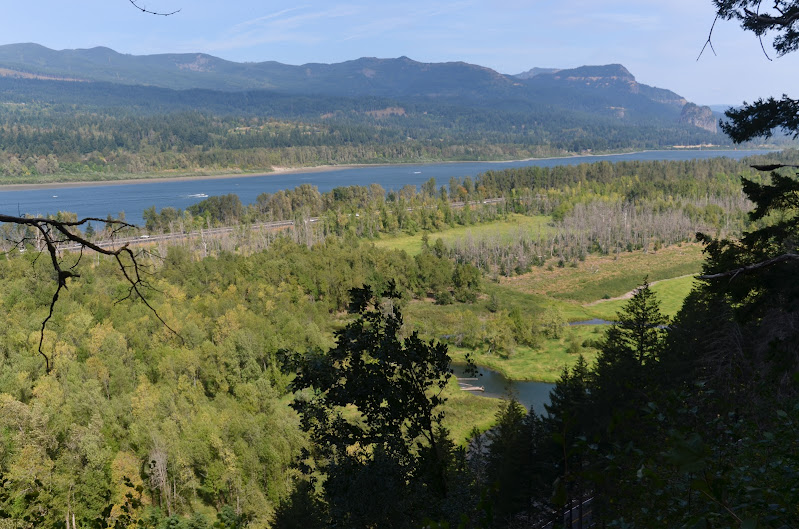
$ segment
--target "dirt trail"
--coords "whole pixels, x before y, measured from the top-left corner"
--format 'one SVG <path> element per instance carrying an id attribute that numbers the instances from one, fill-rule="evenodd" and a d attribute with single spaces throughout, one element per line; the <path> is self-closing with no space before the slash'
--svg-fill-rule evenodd
<path id="1" fill-rule="evenodd" d="M 605 302 L 624 300 L 632 298 L 635 293 L 637 289 L 635 289 L 620 296 L 604 299 L 597 300 L 583 305 L 583 306 L 588 307 L 596 305 Z M 686 275 L 650 282 L 649 285 L 652 286 L 663 281 L 674 279 L 678 279 L 688 277 L 696 276 L 698 274 L 686 274 Z"/>

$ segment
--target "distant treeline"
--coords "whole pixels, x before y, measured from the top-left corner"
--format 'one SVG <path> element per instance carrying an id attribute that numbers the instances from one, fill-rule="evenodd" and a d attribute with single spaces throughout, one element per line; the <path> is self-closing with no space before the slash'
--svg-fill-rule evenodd
<path id="1" fill-rule="evenodd" d="M 524 272 L 553 258 L 561 265 L 583 259 L 590 253 L 608 254 L 639 249 L 648 249 L 693 240 L 697 230 L 721 234 L 740 234 L 749 224 L 746 214 L 750 204 L 740 190 L 740 175 L 759 181 L 763 178 L 747 166 L 759 160 L 736 161 L 725 158 L 692 161 L 596 163 L 553 167 L 530 167 L 483 173 L 476 178 L 452 178 L 442 187 L 432 178 L 418 190 L 413 185 L 387 193 L 380 185 L 339 187 L 325 193 L 306 183 L 294 189 L 261 194 L 253 205 L 243 206 L 237 196 L 211 197 L 183 211 L 170 208 L 145 210 L 146 228 L 151 232 L 186 231 L 197 227 L 286 220 L 297 221 L 298 226 L 311 217 L 319 220 L 303 231 L 303 240 L 311 245 L 331 235 L 374 238 L 384 234 L 432 232 L 456 225 L 467 225 L 501 218 L 511 213 L 551 216 L 552 222 L 544 232 L 518 231 L 513 240 L 467 238 L 450 244 L 446 251 L 459 262 L 467 262 L 487 272 L 509 275 Z M 790 151 L 779 159 L 789 160 L 797 154 Z M 488 199 L 499 198 L 500 202 L 483 204 Z"/>
<path id="2" fill-rule="evenodd" d="M 177 91 L 148 87 L 123 86 L 100 83 L 64 83 L 4 78 L 0 80 L 0 175 L 18 178 L 80 173 L 136 174 L 169 171 L 187 172 L 205 170 L 266 170 L 275 165 L 297 166 L 330 163 L 367 163 L 430 160 L 508 159 L 576 152 L 669 147 L 676 144 L 724 143 L 725 139 L 700 129 L 661 121 L 628 123 L 601 115 L 508 101 L 493 107 L 457 100 L 320 97 L 298 96 L 261 91 L 229 93 L 204 90 Z"/>

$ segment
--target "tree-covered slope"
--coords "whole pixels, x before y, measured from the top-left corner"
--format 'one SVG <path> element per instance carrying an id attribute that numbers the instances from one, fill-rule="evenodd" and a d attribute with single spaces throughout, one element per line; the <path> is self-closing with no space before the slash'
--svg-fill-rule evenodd
<path id="1" fill-rule="evenodd" d="M 597 117 L 611 117 L 621 122 L 641 123 L 643 119 L 659 126 L 676 124 L 685 99 L 672 92 L 638 83 L 632 74 L 621 65 L 585 66 L 569 70 L 546 70 L 528 79 L 501 74 L 486 67 L 462 62 L 424 63 L 405 57 L 384 59 L 362 58 L 335 64 L 312 63 L 296 66 L 269 61 L 256 63 L 237 63 L 204 54 L 165 54 L 141 56 L 121 54 L 107 48 L 55 51 L 36 44 L 0 45 L 0 75 L 7 77 L 48 79 L 72 83 L 79 81 L 103 82 L 115 85 L 146 85 L 178 90 L 199 89 L 219 91 L 266 90 L 288 94 L 361 98 L 420 99 L 437 104 L 501 108 L 522 113 L 539 112 L 544 108 L 554 108 L 561 112 L 578 111 Z"/>

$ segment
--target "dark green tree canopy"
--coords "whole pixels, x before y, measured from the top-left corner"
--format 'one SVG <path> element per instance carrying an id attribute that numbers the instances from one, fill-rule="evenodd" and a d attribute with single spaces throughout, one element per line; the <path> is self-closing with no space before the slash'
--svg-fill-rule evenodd
<path id="1" fill-rule="evenodd" d="M 405 527 L 415 522 L 408 512 L 422 512 L 421 505 L 434 503 L 446 496 L 446 464 L 451 448 L 440 424 L 443 415 L 439 408 L 443 401 L 441 394 L 450 377 L 450 361 L 446 345 L 421 340 L 416 332 L 405 338 L 401 337 L 403 319 L 397 306 L 400 298 L 392 281 L 383 295 L 377 295 L 368 287 L 351 289 L 350 313 L 357 318 L 336 333 L 337 345 L 325 354 L 307 356 L 292 386 L 300 392 L 292 406 L 301 414 L 301 427 L 309 434 L 312 446 L 307 459 L 312 458 L 325 481 L 325 494 L 332 522 L 350 527 Z M 370 495 L 374 501 L 364 502 L 365 495 Z"/>
<path id="2" fill-rule="evenodd" d="M 717 10 L 718 17 L 727 20 L 739 20 L 742 28 L 752 32 L 761 37 L 771 32 L 777 32 L 773 45 L 779 56 L 799 49 L 799 32 L 796 27 L 799 22 L 799 2 L 792 0 L 777 0 L 764 3 L 760 0 L 712 0 Z"/>
<path id="3" fill-rule="evenodd" d="M 712 0 L 719 18 L 725 20 L 738 20 L 743 29 L 752 32 L 761 38 L 774 35 L 773 46 L 779 57 L 799 49 L 799 0 L 776 0 L 764 3 L 760 0 Z M 760 99 L 751 104 L 745 103 L 738 109 L 731 109 L 725 112 L 730 121 L 721 123 L 721 129 L 737 143 L 750 140 L 757 137 L 770 137 L 775 129 L 781 129 L 797 138 L 799 134 L 799 101 L 785 95 L 779 100 L 774 98 Z"/>

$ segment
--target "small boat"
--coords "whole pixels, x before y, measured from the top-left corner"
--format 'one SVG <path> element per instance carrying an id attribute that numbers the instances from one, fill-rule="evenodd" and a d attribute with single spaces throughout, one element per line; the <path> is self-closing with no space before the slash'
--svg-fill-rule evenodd
<path id="1" fill-rule="evenodd" d="M 413 174 L 421 174 L 421 171 L 414 171 Z"/>
<path id="2" fill-rule="evenodd" d="M 53 195 L 52 198 L 58 198 L 58 195 Z"/>
<path id="3" fill-rule="evenodd" d="M 208 195 L 204 193 L 197 193 L 199 194 L 194 194 L 188 195 L 188 198 L 208 198 Z"/>

